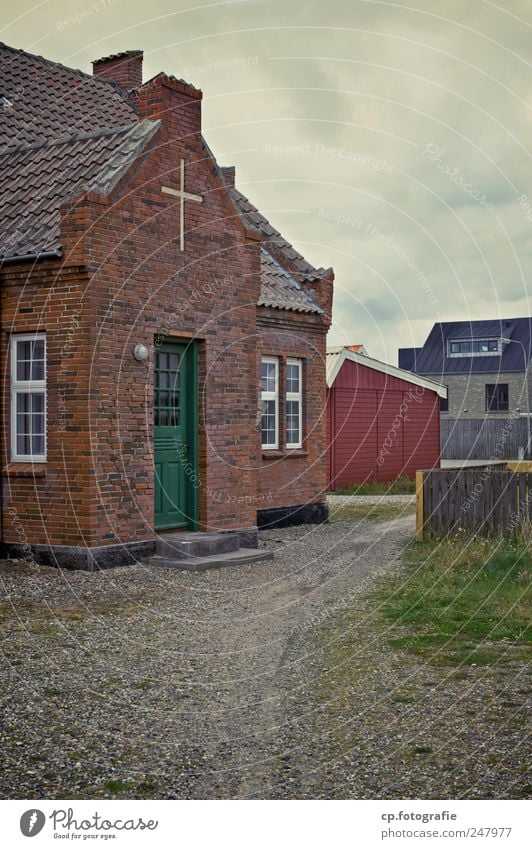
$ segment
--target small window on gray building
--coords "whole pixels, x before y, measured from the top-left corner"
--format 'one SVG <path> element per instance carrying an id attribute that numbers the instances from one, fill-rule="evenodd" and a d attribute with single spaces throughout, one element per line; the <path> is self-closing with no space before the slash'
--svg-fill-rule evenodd
<path id="1" fill-rule="evenodd" d="M 451 357 L 474 356 L 495 356 L 500 353 L 499 346 L 499 340 L 495 339 L 470 339 L 468 340 L 452 340 L 448 342 L 447 355 Z"/>
<path id="2" fill-rule="evenodd" d="M 440 397 L 440 412 L 447 412 L 449 409 L 449 388 L 447 385 L 447 396 L 446 398 Z"/>
<path id="3" fill-rule="evenodd" d="M 507 412 L 509 409 L 509 398 L 508 383 L 502 383 L 500 384 L 486 384 L 485 389 L 485 408 L 487 412 Z"/>

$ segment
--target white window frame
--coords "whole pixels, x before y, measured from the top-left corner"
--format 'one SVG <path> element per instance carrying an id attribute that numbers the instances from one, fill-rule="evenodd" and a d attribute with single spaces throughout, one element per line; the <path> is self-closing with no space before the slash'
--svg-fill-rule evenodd
<path id="1" fill-rule="evenodd" d="M 299 392 L 295 393 L 286 391 L 286 402 L 291 401 L 299 401 L 298 429 L 299 433 L 299 440 L 295 443 L 288 442 L 288 438 L 287 403 L 286 405 L 285 416 L 286 436 L 287 440 L 286 445 L 287 449 L 298 449 L 303 447 L 303 434 L 302 430 L 303 422 L 303 361 L 298 358 L 287 358 L 286 363 L 287 368 L 290 365 L 298 367 L 299 375 Z"/>
<path id="2" fill-rule="evenodd" d="M 261 386 L 261 405 L 263 401 L 275 401 L 275 440 L 274 444 L 263 444 L 261 437 L 262 450 L 279 450 L 279 358 L 268 356 L 261 357 L 261 381 L 262 379 L 262 364 L 265 363 L 273 364 L 275 367 L 275 392 L 263 391 Z M 261 435 L 262 433 L 262 414 L 261 416 Z"/>
<path id="3" fill-rule="evenodd" d="M 10 436 L 11 446 L 11 460 L 18 462 L 29 462 L 33 463 L 46 462 L 47 442 L 47 356 L 46 333 L 32 333 L 30 334 L 13 334 L 11 338 L 10 354 L 11 364 L 11 394 L 10 398 L 11 404 L 11 432 Z M 17 453 L 17 395 L 24 393 L 44 393 L 44 453 L 36 455 L 22 455 Z M 17 343 L 28 341 L 34 342 L 44 340 L 44 380 L 26 380 L 22 381 L 17 379 Z"/>

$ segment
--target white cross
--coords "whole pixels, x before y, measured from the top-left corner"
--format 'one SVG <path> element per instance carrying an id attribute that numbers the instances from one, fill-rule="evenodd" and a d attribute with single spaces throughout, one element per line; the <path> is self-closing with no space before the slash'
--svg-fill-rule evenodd
<path id="1" fill-rule="evenodd" d="M 180 250 L 184 251 L 184 200 L 191 200 L 202 203 L 204 198 L 200 195 L 186 192 L 184 188 L 184 160 L 180 159 L 180 189 L 175 189 L 170 187 L 164 186 L 160 189 L 163 192 L 180 198 Z"/>

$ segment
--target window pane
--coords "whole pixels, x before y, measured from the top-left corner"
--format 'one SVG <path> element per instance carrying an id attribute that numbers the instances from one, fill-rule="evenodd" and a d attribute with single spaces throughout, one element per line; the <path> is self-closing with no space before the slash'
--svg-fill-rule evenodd
<path id="1" fill-rule="evenodd" d="M 498 342 L 495 340 L 493 340 L 489 342 L 489 350 L 492 351 L 498 351 Z"/>
<path id="2" fill-rule="evenodd" d="M 292 364 L 288 363 L 287 366 L 287 392 L 292 393 L 299 393 L 300 389 L 300 368 L 298 364 Z"/>
<path id="3" fill-rule="evenodd" d="M 486 410 L 496 412 L 507 412 L 509 409 L 509 397 L 508 384 L 487 384 L 485 388 L 486 396 Z"/>
<path id="4" fill-rule="evenodd" d="M 31 379 L 36 380 L 44 380 L 45 376 L 45 366 L 44 362 L 45 350 L 45 344 L 44 339 L 39 339 L 32 343 L 32 360 Z"/>
<path id="5" fill-rule="evenodd" d="M 16 361 L 17 365 L 16 370 L 17 380 L 29 380 L 31 372 L 31 343 L 28 341 L 18 341 L 16 347 Z"/>
<path id="6" fill-rule="evenodd" d="M 16 438 L 17 454 L 29 456 L 34 455 L 43 455 L 45 451 L 45 404 L 44 393 L 17 393 L 16 400 Z"/>
<path id="7" fill-rule="evenodd" d="M 32 451 L 33 455 L 40 455 L 44 454 L 45 445 L 44 440 L 44 435 L 35 435 L 35 433 L 32 437 Z"/>
<path id="8" fill-rule="evenodd" d="M 32 363 L 31 376 L 31 380 L 45 380 L 45 370 L 44 361 L 33 361 Z"/>
<path id="9" fill-rule="evenodd" d="M 34 341 L 17 341 L 16 348 L 16 376 L 18 381 L 29 380 L 44 380 L 45 376 L 45 365 L 44 361 L 45 353 L 45 341 L 42 339 Z"/>
<path id="10" fill-rule="evenodd" d="M 276 445 L 276 402 L 273 400 L 267 400 L 262 402 L 262 445 Z"/>
<path id="11" fill-rule="evenodd" d="M 31 364 L 29 360 L 25 361 L 26 360 L 18 360 L 16 370 L 17 380 L 21 381 L 30 379 L 31 368 Z"/>
<path id="12" fill-rule="evenodd" d="M 276 390 L 275 380 L 276 370 L 276 364 L 274 363 L 263 361 L 261 369 L 262 386 L 261 387 L 263 392 L 275 392 Z"/>
<path id="13" fill-rule="evenodd" d="M 18 393 L 16 397 L 17 399 L 17 413 L 22 413 L 30 411 L 31 399 L 30 393 Z"/>
<path id="14" fill-rule="evenodd" d="M 300 401 L 286 401 L 287 438 L 287 444 L 300 444 L 300 438 L 299 417 Z"/>
<path id="15" fill-rule="evenodd" d="M 26 434 L 17 435 L 17 454 L 22 455 L 30 455 L 30 437 Z"/>
<path id="16" fill-rule="evenodd" d="M 32 393 L 31 397 L 32 403 L 32 413 L 44 413 L 44 393 Z"/>

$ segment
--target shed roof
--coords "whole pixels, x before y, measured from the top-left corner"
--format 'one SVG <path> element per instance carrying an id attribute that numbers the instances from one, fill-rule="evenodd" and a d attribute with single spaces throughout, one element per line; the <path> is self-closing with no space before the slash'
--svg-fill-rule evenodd
<path id="1" fill-rule="evenodd" d="M 332 387 L 341 368 L 346 360 L 356 363 L 361 366 L 386 374 L 437 393 L 440 398 L 447 398 L 447 387 L 428 379 L 375 359 L 342 346 L 327 349 L 326 368 L 327 387 Z"/>

